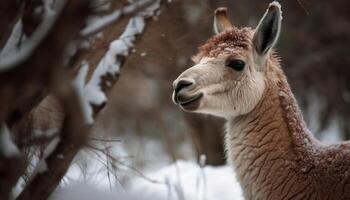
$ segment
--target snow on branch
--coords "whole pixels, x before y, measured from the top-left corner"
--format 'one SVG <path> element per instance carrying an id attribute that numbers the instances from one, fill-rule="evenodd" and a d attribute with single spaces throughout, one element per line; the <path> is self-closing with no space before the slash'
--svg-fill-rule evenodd
<path id="1" fill-rule="evenodd" d="M 93 116 L 91 107 L 90 106 L 89 101 L 86 100 L 85 93 L 86 92 L 84 87 L 85 87 L 86 78 L 88 73 L 89 65 L 85 60 L 84 62 L 83 60 L 82 65 L 74 81 L 73 80 L 73 85 L 75 88 L 80 101 L 81 106 L 83 114 L 84 119 L 86 124 L 92 124 L 94 120 L 93 121 Z"/>
<path id="2" fill-rule="evenodd" d="M 21 49 L 17 51 L 15 50 L 4 57 L 4 59 L 0 58 L 0 94 L 1 98 L 0 111 L 0 119 L 6 122 L 10 128 L 17 125 L 20 120 L 28 116 L 31 110 L 40 103 L 43 98 L 48 94 L 53 83 L 54 79 L 57 75 L 56 70 L 60 70 L 64 64 L 65 51 L 68 44 L 77 36 L 87 17 L 90 12 L 89 4 L 89 0 L 78 0 L 74 1 L 69 1 L 63 6 L 63 1 L 58 1 L 55 7 L 55 16 L 44 20 L 42 24 L 38 27 L 32 36 L 21 45 Z M 10 93 L 5 91 L 13 91 Z"/>
<path id="3" fill-rule="evenodd" d="M 33 177 L 38 173 L 42 173 L 48 170 L 48 166 L 46 160 L 52 153 L 53 151 L 57 146 L 60 141 L 60 138 L 58 137 L 56 137 L 52 139 L 52 140 L 46 148 L 44 152 L 43 158 L 37 163 L 35 168 L 32 174 L 32 178 Z"/>
<path id="4" fill-rule="evenodd" d="M 59 15 L 62 11 L 65 5 L 66 1 L 62 0 L 64 1 L 57 1 L 57 9 L 56 13 L 58 14 L 47 16 L 38 28 L 34 33 L 23 45 L 20 49 L 13 49 L 16 51 L 7 54 L 6 57 L 2 57 L 0 60 L 0 72 L 8 70 L 18 65 L 26 60 L 33 54 L 35 49 L 37 48 L 47 35 L 50 31 L 55 23 Z"/>
<path id="5" fill-rule="evenodd" d="M 87 37 L 92 35 L 100 31 L 104 28 L 118 21 L 120 18 L 129 16 L 135 14 L 139 12 L 145 8 L 157 2 L 157 0 L 140 0 L 128 6 L 127 6 L 120 9 L 116 10 L 110 14 L 102 17 L 96 20 L 88 26 L 81 31 L 80 34 L 81 37 Z"/>
<path id="6" fill-rule="evenodd" d="M 73 159 L 84 143 L 88 136 L 91 126 L 92 121 L 103 107 L 107 100 L 108 90 L 116 81 L 119 73 L 119 69 L 123 66 L 124 61 L 133 47 L 137 36 L 143 32 L 146 24 L 146 19 L 152 16 L 159 8 L 160 2 L 159 0 L 147 9 L 132 18 L 120 38 L 112 42 L 109 49 L 106 54 L 101 60 L 93 73 L 91 78 L 85 86 L 85 81 L 89 65 L 84 62 L 72 86 L 64 80 L 65 75 L 60 78 L 56 84 L 57 96 L 61 100 L 65 116 L 60 134 L 60 141 L 50 155 L 45 159 L 46 163 L 46 167 L 34 176 L 26 186 L 17 199 L 19 200 L 38 199 L 47 199 L 48 197 L 57 186 L 69 167 Z M 90 126 L 87 126 L 87 121 Z"/>
<path id="7" fill-rule="evenodd" d="M 15 0 L 17 1 L 9 0 L 1 0 L 0 7 L 0 16 L 1 14 L 0 21 L 0 25 L 1 29 L 0 36 L 0 49 L 2 49 L 6 43 L 8 39 L 17 20 L 21 12 L 21 9 L 23 5 L 24 1 L 25 0 Z"/>
<path id="8" fill-rule="evenodd" d="M 143 32 L 148 18 L 154 16 L 159 9 L 161 0 L 157 0 L 155 3 L 137 13 L 135 17 L 131 18 L 123 34 L 116 40 L 111 43 L 109 49 L 105 55 L 100 61 L 93 73 L 90 80 L 85 84 L 89 65 L 84 62 L 72 86 L 66 79 L 68 75 L 62 73 L 63 69 L 55 71 L 60 73 L 55 73 L 55 80 L 53 84 L 53 88 L 56 95 L 62 104 L 62 109 L 65 115 L 60 133 L 60 140 L 50 147 L 47 155 L 36 171 L 37 173 L 30 180 L 19 195 L 17 199 L 22 200 L 36 199 L 41 200 L 47 199 L 55 189 L 70 166 L 72 161 L 77 153 L 85 143 L 91 127 L 86 124 L 87 121 L 90 126 L 96 116 L 106 103 L 109 90 L 116 81 L 120 70 L 131 49 L 134 47 L 137 37 Z M 59 18 L 64 20 L 71 19 L 67 18 Z M 75 1 L 68 1 L 69 4 Z M 68 13 L 74 13 L 74 10 Z"/>
<path id="9" fill-rule="evenodd" d="M 77 93 L 81 95 L 82 104 L 84 111 L 86 122 L 92 125 L 94 112 L 93 113 L 94 106 L 98 107 L 105 104 L 107 100 L 106 90 L 112 86 L 120 71 L 120 69 L 129 53 L 134 46 L 137 36 L 144 32 L 145 24 L 145 20 L 150 17 L 154 16 L 160 5 L 160 1 L 156 1 L 155 3 L 149 6 L 149 7 L 130 19 L 122 35 L 116 40 L 110 43 L 109 49 L 101 60 L 93 73 L 91 78 L 85 86 L 84 88 L 82 87 L 85 82 L 85 77 L 87 73 L 87 67 L 84 63 L 75 82 L 76 88 L 81 91 Z"/>
<path id="10" fill-rule="evenodd" d="M 8 158 L 11 157 L 18 157 L 20 156 L 20 152 L 19 150 L 12 140 L 10 132 L 8 128 L 4 123 L 1 127 L 0 132 L 0 154 Z"/>

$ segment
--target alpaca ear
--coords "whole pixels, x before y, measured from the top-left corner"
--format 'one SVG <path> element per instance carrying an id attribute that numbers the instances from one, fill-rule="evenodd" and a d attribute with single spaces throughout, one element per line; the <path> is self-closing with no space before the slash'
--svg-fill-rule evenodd
<path id="1" fill-rule="evenodd" d="M 268 8 L 264 15 L 260 21 L 255 31 L 253 38 L 253 45 L 258 55 L 264 55 L 274 46 L 278 39 L 280 33 L 282 16 L 281 8 L 280 4 L 276 1 L 273 1 L 275 2 L 270 3 Z"/>
<path id="2" fill-rule="evenodd" d="M 214 25 L 213 23 L 214 29 L 215 34 L 218 34 L 222 32 L 232 28 L 233 27 L 230 21 L 227 16 L 227 8 L 225 7 L 220 7 L 215 10 L 214 21 Z"/>

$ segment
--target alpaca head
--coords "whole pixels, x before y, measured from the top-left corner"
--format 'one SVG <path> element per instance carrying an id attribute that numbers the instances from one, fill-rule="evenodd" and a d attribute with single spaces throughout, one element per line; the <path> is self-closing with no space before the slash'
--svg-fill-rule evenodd
<path id="1" fill-rule="evenodd" d="M 193 57 L 195 65 L 182 73 L 174 82 L 173 101 L 185 111 L 211 114 L 223 117 L 233 117 L 246 114 L 254 108 L 262 97 L 264 91 L 266 87 L 266 82 L 267 78 L 266 74 L 268 62 L 271 62 L 272 53 L 271 49 L 275 44 L 279 35 L 281 24 L 281 12 L 279 3 L 273 2 L 269 6 L 266 12 L 255 29 L 247 28 L 239 29 L 232 25 L 226 15 L 226 8 L 220 8 L 215 11 L 214 28 L 216 35 L 207 41 L 208 42 L 199 48 L 199 53 Z"/>

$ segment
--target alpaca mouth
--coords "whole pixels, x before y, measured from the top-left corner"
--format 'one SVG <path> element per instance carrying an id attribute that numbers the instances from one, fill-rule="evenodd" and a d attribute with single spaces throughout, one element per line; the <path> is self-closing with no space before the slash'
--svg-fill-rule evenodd
<path id="1" fill-rule="evenodd" d="M 203 97 L 203 93 L 200 93 L 196 95 L 189 98 L 178 98 L 178 103 L 181 107 L 182 108 L 187 111 L 191 111 L 195 110 L 199 107 L 200 103 L 200 99 Z"/>

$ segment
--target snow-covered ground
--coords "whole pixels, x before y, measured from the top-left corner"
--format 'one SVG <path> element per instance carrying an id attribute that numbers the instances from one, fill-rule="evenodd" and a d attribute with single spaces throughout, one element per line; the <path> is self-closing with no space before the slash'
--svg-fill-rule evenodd
<path id="1" fill-rule="evenodd" d="M 102 183 L 97 184 L 88 180 L 81 182 L 72 181 L 56 191 L 49 200 L 93 200 L 97 199 L 106 200 L 112 199 L 125 200 L 137 200 L 139 199 L 146 200 L 150 199 L 155 200 L 243 200 L 241 189 L 230 166 L 215 167 L 211 166 L 206 166 L 202 168 L 196 163 L 189 161 L 178 161 L 177 163 L 146 174 L 147 178 L 135 178 L 128 184 L 129 186 L 123 188 L 114 184 L 111 188 L 107 177 L 102 178 Z"/>

